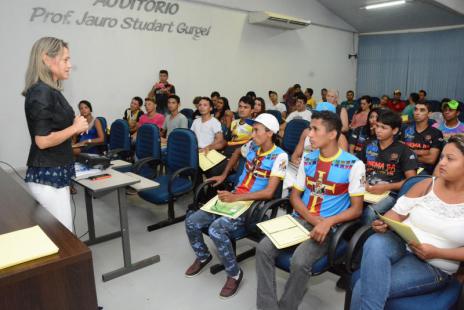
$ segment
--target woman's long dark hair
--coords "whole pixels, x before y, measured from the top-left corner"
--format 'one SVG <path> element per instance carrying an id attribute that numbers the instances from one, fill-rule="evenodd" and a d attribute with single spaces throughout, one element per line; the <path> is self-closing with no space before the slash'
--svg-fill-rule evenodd
<path id="1" fill-rule="evenodd" d="M 220 121 L 221 121 L 223 117 L 224 117 L 227 110 L 230 110 L 229 102 L 227 98 L 225 97 L 220 97 L 219 99 L 223 101 L 223 108 L 220 112 L 219 110 L 219 117 L 216 118 Z M 215 117 L 216 116 L 216 112 L 218 112 L 216 109 L 214 112 Z"/>
<path id="2" fill-rule="evenodd" d="M 377 115 L 377 117 L 382 109 L 380 108 L 374 108 L 370 110 L 367 117 L 367 121 L 366 125 L 362 129 L 364 133 L 366 133 L 367 138 L 370 140 L 374 139 L 376 138 L 375 133 L 371 133 L 371 129 L 369 119 L 372 113 L 375 112 Z"/>

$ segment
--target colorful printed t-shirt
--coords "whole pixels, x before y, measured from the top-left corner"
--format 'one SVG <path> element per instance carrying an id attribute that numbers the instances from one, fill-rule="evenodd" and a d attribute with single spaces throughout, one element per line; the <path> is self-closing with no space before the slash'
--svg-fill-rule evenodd
<path id="1" fill-rule="evenodd" d="M 351 205 L 350 196 L 359 196 L 364 195 L 365 189 L 365 167 L 363 163 L 353 155 L 340 149 L 336 155 L 330 158 L 325 158 L 321 156 L 319 150 L 304 154 L 301 162 L 299 168 L 294 186 L 298 190 L 303 192 L 302 200 L 312 214 L 317 216 L 328 217 L 336 215 L 348 209 Z M 299 216 L 295 211 L 293 216 Z"/>
<path id="2" fill-rule="evenodd" d="M 446 126 L 445 122 L 444 122 L 438 125 L 436 122 L 433 126 L 442 132 L 444 139 L 445 142 L 448 142 L 449 138 L 454 135 L 457 134 L 463 134 L 464 132 L 464 124 L 463 122 L 459 122 L 456 126 L 451 128 Z"/>
<path id="3" fill-rule="evenodd" d="M 243 144 L 247 142 L 251 139 L 253 127 L 248 124 L 245 122 L 242 124 L 240 123 L 241 119 L 236 119 L 238 120 L 234 120 L 231 124 L 231 130 L 232 138 L 230 142 L 229 141 L 229 145 L 236 145 Z"/>
<path id="4" fill-rule="evenodd" d="M 366 174 L 368 183 L 374 185 L 380 182 L 396 183 L 405 179 L 405 171 L 417 169 L 417 158 L 414 152 L 401 142 L 395 141 L 382 151 L 377 140 L 373 140 L 365 146 L 361 154 L 361 159 L 366 165 Z"/>
<path id="5" fill-rule="evenodd" d="M 276 176 L 282 179 L 285 177 L 287 164 L 288 164 L 288 155 L 281 148 L 274 145 L 269 151 L 262 153 L 260 148 L 252 140 L 243 146 L 243 152 L 246 153 L 246 162 L 243 170 L 240 176 L 239 181 L 235 189 L 236 193 L 256 192 L 265 189 L 269 182 L 269 178 L 272 176 Z"/>

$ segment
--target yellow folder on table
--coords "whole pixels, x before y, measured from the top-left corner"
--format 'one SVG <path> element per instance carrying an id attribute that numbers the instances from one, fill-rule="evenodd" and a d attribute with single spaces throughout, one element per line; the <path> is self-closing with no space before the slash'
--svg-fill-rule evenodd
<path id="1" fill-rule="evenodd" d="M 200 168 L 204 171 L 207 171 L 221 162 L 226 158 L 223 154 L 220 153 L 215 150 L 210 150 L 207 154 L 203 152 L 199 152 L 199 164 Z"/>
<path id="2" fill-rule="evenodd" d="M 215 196 L 204 205 L 201 208 L 203 211 L 228 217 L 235 219 L 237 218 L 249 209 L 253 202 L 254 201 L 238 201 L 231 203 L 223 202 L 219 200 L 218 196 Z"/>
<path id="3" fill-rule="evenodd" d="M 57 253 L 59 249 L 42 230 L 39 226 L 33 226 L 33 227 L 20 230 L 0 235 L 0 269 L 2 269 L 36 259 L 53 254 Z"/>
<path id="4" fill-rule="evenodd" d="M 290 215 L 285 215 L 270 220 L 259 223 L 257 225 L 263 232 L 273 243 L 278 249 L 286 248 L 300 243 L 309 239 L 310 239 L 309 232 L 306 228 L 301 225 L 295 218 Z"/>
<path id="5" fill-rule="evenodd" d="M 416 235 L 410 226 L 401 222 L 391 219 L 382 215 L 376 211 L 374 210 L 375 214 L 376 213 L 380 220 L 384 222 L 404 240 L 409 244 L 409 243 L 414 242 L 418 244 L 420 244 L 421 243 Z"/>
<path id="6" fill-rule="evenodd" d="M 366 191 L 364 194 L 364 201 L 370 203 L 374 204 L 379 202 L 383 199 L 387 197 L 389 195 L 390 191 L 388 191 L 382 194 L 376 195 L 378 194 L 373 194 Z"/>

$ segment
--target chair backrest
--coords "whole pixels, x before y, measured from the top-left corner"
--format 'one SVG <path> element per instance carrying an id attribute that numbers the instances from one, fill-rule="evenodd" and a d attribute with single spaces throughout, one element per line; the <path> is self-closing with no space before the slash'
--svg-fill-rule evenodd
<path id="1" fill-rule="evenodd" d="M 131 144 L 130 135 L 130 131 L 128 123 L 122 119 L 118 119 L 112 123 L 110 131 L 109 146 L 108 145 L 109 150 L 118 149 L 122 149 L 130 151 Z"/>
<path id="2" fill-rule="evenodd" d="M 400 197 L 405 194 L 416 184 L 421 181 L 432 177 L 429 175 L 417 175 L 406 180 L 401 187 L 399 193 L 398 192 L 398 197 Z"/>
<path id="3" fill-rule="evenodd" d="M 101 123 L 105 138 L 105 145 L 107 142 L 107 135 L 108 131 L 106 118 L 99 116 L 100 117 L 96 117 L 100 122 Z"/>
<path id="4" fill-rule="evenodd" d="M 301 135 L 304 130 L 309 127 L 309 122 L 305 120 L 301 119 L 294 119 L 289 122 L 286 126 L 282 143 L 282 147 L 285 151 L 291 155 L 299 141 Z"/>
<path id="5" fill-rule="evenodd" d="M 167 153 L 166 164 L 169 174 L 179 169 L 186 167 L 191 167 L 197 169 L 199 165 L 198 156 L 198 145 L 196 136 L 194 132 L 188 129 L 182 128 L 175 128 L 170 134 L 168 141 L 167 148 Z"/>
<path id="6" fill-rule="evenodd" d="M 434 100 L 427 100 L 427 102 L 431 105 L 432 111 L 430 112 L 441 112 L 441 108 L 440 101 Z"/>
<path id="7" fill-rule="evenodd" d="M 180 110 L 180 114 L 181 113 L 187 117 L 187 119 L 193 119 L 193 117 L 194 111 L 192 109 L 188 108 L 183 108 L 185 109 Z"/>
<path id="8" fill-rule="evenodd" d="M 140 159 L 149 157 L 153 157 L 155 159 L 161 159 L 161 145 L 160 147 L 161 142 L 159 130 L 157 126 L 153 124 L 144 124 L 139 128 L 137 132 L 136 145 L 135 150 L 137 158 Z"/>
<path id="9" fill-rule="evenodd" d="M 266 110 L 266 113 L 268 113 L 274 116 L 275 116 L 279 123 L 280 125 L 282 122 L 282 115 L 280 111 L 276 110 Z"/>

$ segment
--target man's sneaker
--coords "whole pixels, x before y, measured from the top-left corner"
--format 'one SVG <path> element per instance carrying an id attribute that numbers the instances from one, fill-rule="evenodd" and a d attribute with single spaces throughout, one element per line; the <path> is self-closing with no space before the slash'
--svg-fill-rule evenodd
<path id="1" fill-rule="evenodd" d="M 243 272 L 244 271 L 240 270 L 238 279 L 236 279 L 232 277 L 227 277 L 227 280 L 220 293 L 220 297 L 224 299 L 234 296 L 236 294 L 243 277 Z"/>
<path id="2" fill-rule="evenodd" d="M 212 255 L 211 255 L 203 262 L 202 262 L 197 258 L 190 267 L 186 270 L 185 275 L 187 277 L 192 277 L 198 275 L 203 269 L 212 259 Z"/>

